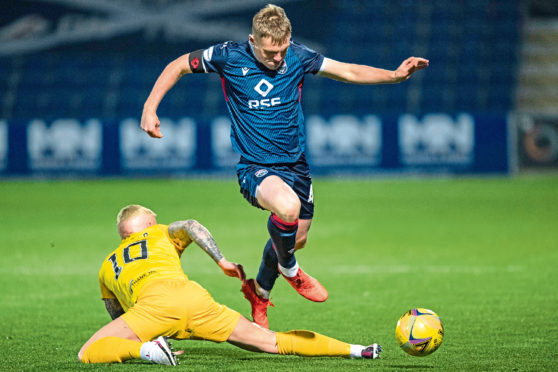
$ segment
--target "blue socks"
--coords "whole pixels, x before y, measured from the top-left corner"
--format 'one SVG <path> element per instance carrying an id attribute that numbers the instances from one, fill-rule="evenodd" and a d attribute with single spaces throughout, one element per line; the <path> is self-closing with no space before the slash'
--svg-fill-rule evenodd
<path id="1" fill-rule="evenodd" d="M 269 239 L 265 247 L 263 252 L 261 264 L 259 270 L 256 280 L 260 287 L 265 290 L 270 291 L 273 287 L 276 280 L 279 274 L 278 267 L 278 259 L 274 249 L 273 248 L 271 239 Z"/>
<path id="2" fill-rule="evenodd" d="M 272 214 L 268 221 L 268 230 L 277 254 L 278 260 L 280 265 L 285 268 L 292 268 L 296 262 L 294 255 L 295 250 L 296 236 L 298 228 L 298 219 L 291 223 L 283 221 L 274 214 Z"/>
<path id="3" fill-rule="evenodd" d="M 296 239 L 296 235 L 298 228 L 298 220 L 291 223 L 283 221 L 272 213 L 268 221 L 268 230 L 271 237 L 268 241 L 264 249 L 261 263 L 257 277 L 257 281 L 262 289 L 269 291 L 273 288 L 275 281 L 279 274 L 278 263 L 285 268 L 291 268 L 295 266 L 296 260 L 294 255 Z"/>

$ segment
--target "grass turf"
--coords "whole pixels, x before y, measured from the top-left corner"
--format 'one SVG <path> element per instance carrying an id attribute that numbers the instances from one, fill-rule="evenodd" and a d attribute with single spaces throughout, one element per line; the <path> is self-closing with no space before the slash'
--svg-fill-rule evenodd
<path id="1" fill-rule="evenodd" d="M 268 310 L 272 330 L 309 329 L 353 343 L 379 342 L 385 347 L 380 361 L 333 358 L 297 358 L 250 353 L 226 344 L 192 341 L 175 342 L 176 347 L 186 349 L 177 370 L 211 371 L 326 370 L 458 370 L 467 371 L 518 370 L 558 370 L 557 334 L 558 276 L 558 176 L 541 176 L 510 179 L 348 180 L 316 179 L 314 184 L 316 212 L 307 247 L 296 254 L 301 265 L 327 287 L 331 297 L 323 304 L 310 303 L 295 293 L 280 277 L 271 297 L 277 307 Z M 7 181 L 0 183 L 1 286 L 0 371 L 79 370 L 151 371 L 165 368 L 136 361 L 118 365 L 79 365 L 76 355 L 83 342 L 109 319 L 99 295 L 97 274 L 102 258 L 119 243 L 114 224 L 119 207 L 137 202 L 155 209 L 162 223 L 193 217 L 210 229 L 228 260 L 243 263 L 248 276 L 255 276 L 266 237 L 266 212 L 251 207 L 242 199 L 233 180 L 100 180 L 35 182 Z M 446 330 L 443 346 L 432 355 L 421 359 L 407 355 L 395 344 L 394 329 L 398 317 L 412 307 L 427 307 L 439 312 Z M 210 258 L 193 244 L 182 257 L 183 266 L 189 277 L 205 286 L 217 300 L 249 316 L 249 306 L 239 291 L 241 282 L 224 276 Z"/>

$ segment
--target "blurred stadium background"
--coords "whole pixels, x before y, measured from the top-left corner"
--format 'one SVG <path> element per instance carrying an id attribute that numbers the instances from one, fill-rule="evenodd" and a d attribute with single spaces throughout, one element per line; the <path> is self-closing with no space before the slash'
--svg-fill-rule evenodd
<path id="1" fill-rule="evenodd" d="M 350 85 L 311 76 L 306 79 L 302 100 L 307 120 L 308 156 L 315 175 L 340 172 L 376 174 L 508 174 L 531 169 L 558 170 L 558 8 L 553 0 L 432 0 L 354 0 L 291 0 L 275 2 L 285 8 L 294 28 L 293 38 L 334 59 L 393 69 L 409 55 L 429 57 L 432 66 L 403 84 L 370 87 Z M 229 143 L 229 123 L 218 76 L 185 76 L 165 98 L 158 111 L 163 123 L 164 141 L 154 141 L 138 129 L 142 106 L 156 78 L 168 62 L 182 54 L 227 40 L 244 40 L 249 32 L 253 13 L 270 1 L 250 0 L 228 1 L 134 0 L 3 0 L 0 16 L 0 177 L 61 176 L 231 174 L 236 158 Z"/>
<path id="2" fill-rule="evenodd" d="M 392 69 L 410 55 L 429 57 L 431 66 L 399 85 L 355 86 L 308 75 L 303 90 L 309 160 L 315 179 L 317 212 L 308 248 L 297 254 L 305 268 L 327 286 L 331 299 L 320 305 L 302 299 L 281 279 L 274 290 L 270 322 L 275 329 L 311 329 L 352 342 L 369 343 L 371 337 L 385 345 L 383 356 L 372 368 L 379 371 L 418 369 L 472 371 L 557 370 L 558 249 L 558 7 L 555 0 L 277 0 L 291 18 L 295 39 L 334 59 Z M 79 346 L 109 319 L 98 293 L 97 269 L 104 254 L 118 242 L 113 216 L 121 206 L 138 202 L 156 210 L 163 224 L 181 218 L 196 218 L 211 230 L 228 258 L 243 264 L 248 275 L 254 277 L 260 261 L 267 214 L 248 205 L 239 194 L 234 173 L 236 158 L 229 141 L 229 122 L 218 76 L 186 76 L 168 93 L 158 111 L 166 138 L 154 141 L 139 129 L 142 106 L 153 84 L 165 65 L 181 54 L 227 40 L 245 40 L 254 13 L 271 0 L 0 0 L 0 210 L 2 214 L 0 256 L 1 313 L 0 348 L 7 351 L 0 363 L 1 371 L 76 371 Z M 345 371 L 371 368 L 354 360 L 315 358 L 283 358 L 241 352 L 227 346 L 186 342 L 181 368 L 199 371 Z M 441 315 L 447 330 L 443 347 L 429 358 L 411 358 L 397 348 L 392 330 L 402 312 L 416 306 L 433 308 Z M 238 280 L 227 280 L 200 249 L 191 248 L 181 262 L 189 276 L 206 287 L 217 299 L 248 316 L 250 307 L 240 294 Z M 153 366 L 130 362 L 124 366 L 88 366 L 90 370 L 152 371 Z M 518 176 L 533 171 L 551 175 Z M 378 176 L 359 180 L 358 174 Z"/>

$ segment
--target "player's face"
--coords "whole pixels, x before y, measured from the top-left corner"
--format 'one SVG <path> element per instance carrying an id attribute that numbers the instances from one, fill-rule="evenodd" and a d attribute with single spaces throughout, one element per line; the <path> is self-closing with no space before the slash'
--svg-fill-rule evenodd
<path id="1" fill-rule="evenodd" d="M 287 40 L 280 44 L 273 43 L 271 37 L 264 37 L 258 41 L 250 34 L 250 41 L 254 48 L 254 53 L 258 61 L 263 64 L 268 68 L 272 70 L 278 70 L 282 65 L 290 44 L 290 37 L 285 39 Z"/>

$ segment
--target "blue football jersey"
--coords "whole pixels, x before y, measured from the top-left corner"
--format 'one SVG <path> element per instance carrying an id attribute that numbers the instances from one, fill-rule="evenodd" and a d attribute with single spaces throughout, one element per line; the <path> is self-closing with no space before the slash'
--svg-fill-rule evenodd
<path id="1" fill-rule="evenodd" d="M 231 140 L 233 148 L 244 158 L 253 162 L 267 164 L 296 162 L 305 150 L 304 118 L 301 106 L 301 92 L 305 74 L 319 72 L 324 59 L 322 55 L 292 40 L 282 66 L 277 70 L 269 70 L 255 58 L 249 42 L 244 42 L 227 42 L 215 45 L 203 51 L 202 65 L 206 72 L 218 73 L 221 77 L 226 104 L 231 117 Z"/>

